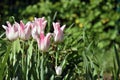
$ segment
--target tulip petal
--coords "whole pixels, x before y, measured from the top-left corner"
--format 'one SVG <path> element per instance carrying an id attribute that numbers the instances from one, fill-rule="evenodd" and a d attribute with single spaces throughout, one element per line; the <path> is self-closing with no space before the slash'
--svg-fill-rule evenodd
<path id="1" fill-rule="evenodd" d="M 9 21 L 5 22 L 7 23 L 8 27 L 12 27 Z"/>
<path id="2" fill-rule="evenodd" d="M 41 32 L 40 35 L 40 44 L 44 42 L 44 39 L 45 37 L 43 32 Z"/>
<path id="3" fill-rule="evenodd" d="M 62 31 L 64 31 L 64 29 L 66 26 L 67 25 L 63 25 L 61 28 Z"/>
<path id="4" fill-rule="evenodd" d="M 8 26 L 3 25 L 2 26 L 6 31 L 7 27 Z"/>
<path id="5" fill-rule="evenodd" d="M 20 28 L 22 32 L 24 31 L 24 27 L 26 26 L 24 24 L 21 19 L 20 24 Z"/>
<path id="6" fill-rule="evenodd" d="M 50 41 L 51 33 L 48 33 L 45 38 L 45 45 L 49 46 L 50 45 Z"/>

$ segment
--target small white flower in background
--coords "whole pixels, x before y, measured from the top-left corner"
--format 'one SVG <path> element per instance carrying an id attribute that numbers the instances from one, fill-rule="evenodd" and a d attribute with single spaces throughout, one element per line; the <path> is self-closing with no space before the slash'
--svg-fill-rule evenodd
<path id="1" fill-rule="evenodd" d="M 14 78 L 11 79 L 13 80 L 19 80 L 18 77 L 14 77 Z"/>
<path id="2" fill-rule="evenodd" d="M 55 69 L 57 75 L 60 76 L 62 73 L 62 67 L 60 66 L 56 66 Z"/>
<path id="3" fill-rule="evenodd" d="M 19 36 L 18 26 L 19 28 L 18 24 L 19 25 L 16 21 L 13 25 L 9 24 L 11 23 L 7 21 L 7 26 L 3 25 L 2 26 L 6 31 L 6 37 L 10 40 L 12 41 L 13 40 L 17 39 Z"/>

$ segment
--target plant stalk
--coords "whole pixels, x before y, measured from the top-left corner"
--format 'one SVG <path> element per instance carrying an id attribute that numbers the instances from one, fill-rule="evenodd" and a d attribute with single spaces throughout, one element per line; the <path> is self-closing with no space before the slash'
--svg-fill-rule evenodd
<path id="1" fill-rule="evenodd" d="M 56 57 L 55 61 L 56 59 L 55 66 L 57 66 L 58 62 L 58 53 L 56 51 Z"/>
<path id="2" fill-rule="evenodd" d="M 44 80 L 44 53 L 42 51 L 41 63 L 41 80 Z"/>

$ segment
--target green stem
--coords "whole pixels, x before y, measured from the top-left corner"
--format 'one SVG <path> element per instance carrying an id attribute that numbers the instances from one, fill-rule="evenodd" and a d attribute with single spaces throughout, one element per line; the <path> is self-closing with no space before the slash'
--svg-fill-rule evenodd
<path id="1" fill-rule="evenodd" d="M 56 51 L 55 56 L 55 66 L 57 66 L 58 62 L 58 55 L 59 51 L 58 53 L 59 50 L 58 49 L 60 48 L 56 47 L 55 46 Z M 56 46 L 57 46 L 57 45 L 56 44 Z"/>
<path id="2" fill-rule="evenodd" d="M 28 54 L 26 54 L 26 80 L 28 80 Z"/>
<path id="3" fill-rule="evenodd" d="M 58 53 L 56 51 L 56 60 L 55 64 L 57 67 L 58 61 Z"/>
<path id="4" fill-rule="evenodd" d="M 39 48 L 38 50 L 38 58 L 37 62 L 38 60 L 37 67 L 37 76 L 39 80 L 40 77 L 39 69 L 40 61 L 40 57 Z"/>
<path id="5" fill-rule="evenodd" d="M 24 43 L 22 41 L 22 50 L 21 51 L 22 57 L 21 62 L 22 60 L 22 71 L 24 75 Z M 23 78 L 24 80 L 24 77 Z"/>
<path id="6" fill-rule="evenodd" d="M 23 66 L 22 64 L 23 70 L 23 71 L 25 75 L 24 79 L 27 80 L 28 80 L 28 56 L 29 56 L 26 51 L 25 48 L 25 42 L 23 41 L 22 40 L 23 46 L 22 58 L 22 62 Z M 25 64 L 24 62 L 25 60 Z"/>
<path id="7" fill-rule="evenodd" d="M 41 62 L 41 80 L 44 80 L 44 53 L 42 53 Z"/>
<path id="8" fill-rule="evenodd" d="M 16 59 L 14 58 L 16 58 L 15 56 L 16 52 L 15 51 L 16 47 L 15 49 L 16 45 L 16 41 L 14 41 L 13 44 L 14 48 L 13 46 L 14 50 L 13 55 L 13 65 L 15 65 Z"/>

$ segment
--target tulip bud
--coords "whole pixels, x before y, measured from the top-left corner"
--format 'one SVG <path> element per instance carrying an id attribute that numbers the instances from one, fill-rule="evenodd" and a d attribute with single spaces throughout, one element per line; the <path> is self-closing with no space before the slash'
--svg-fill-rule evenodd
<path id="1" fill-rule="evenodd" d="M 56 66 L 55 69 L 57 75 L 60 76 L 62 73 L 62 67 L 60 66 Z"/>

